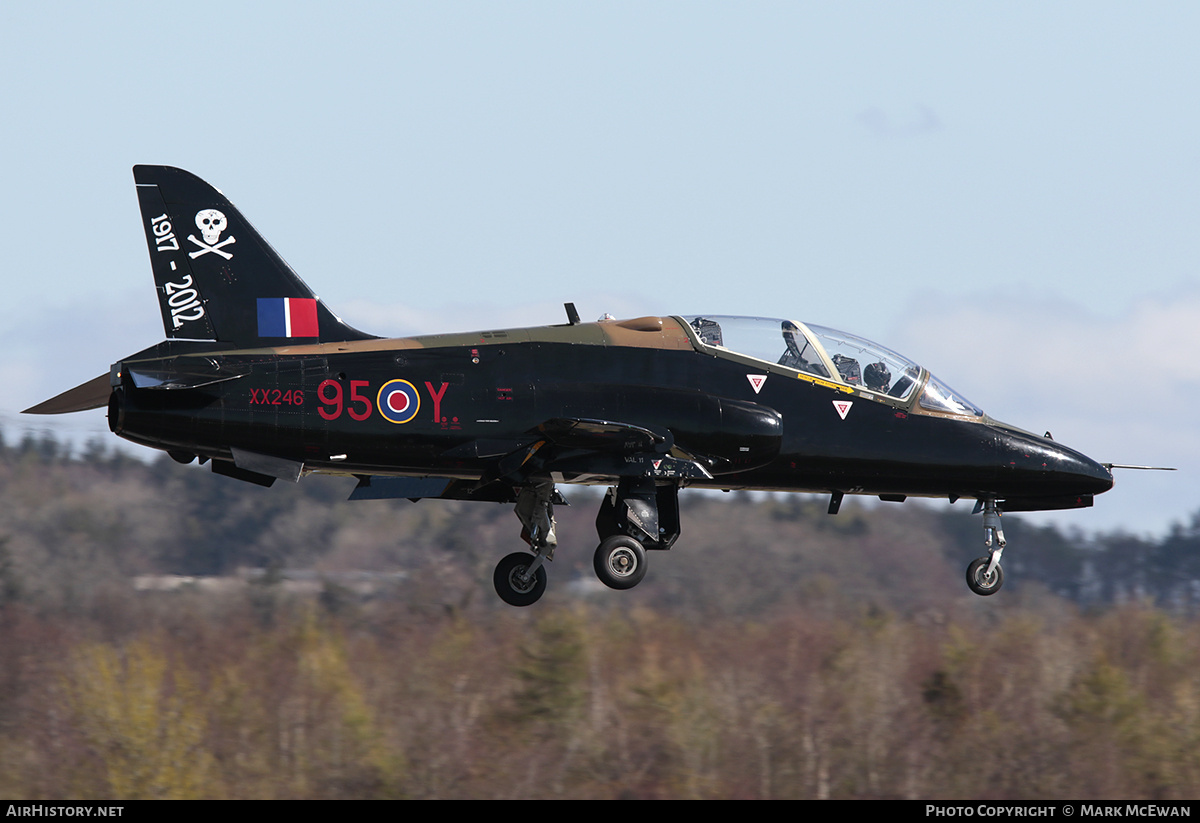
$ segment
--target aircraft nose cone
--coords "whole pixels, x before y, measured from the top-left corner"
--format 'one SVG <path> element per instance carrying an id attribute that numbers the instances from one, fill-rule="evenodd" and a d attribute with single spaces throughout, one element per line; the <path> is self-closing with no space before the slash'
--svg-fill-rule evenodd
<path id="1" fill-rule="evenodd" d="M 999 443 L 1002 456 L 1002 474 L 1007 475 L 1014 485 L 1013 493 L 1024 496 L 1094 495 L 1102 493 L 1112 488 L 1113 476 L 1106 467 L 1077 451 L 1047 438 L 1016 432 L 1000 432 Z"/>
<path id="2" fill-rule="evenodd" d="M 1108 491 L 1113 487 L 1114 479 L 1110 470 L 1101 464 L 1073 450 L 1064 449 L 1057 472 L 1064 477 L 1064 481 L 1077 485 L 1082 493 L 1091 494 L 1098 494 Z"/>

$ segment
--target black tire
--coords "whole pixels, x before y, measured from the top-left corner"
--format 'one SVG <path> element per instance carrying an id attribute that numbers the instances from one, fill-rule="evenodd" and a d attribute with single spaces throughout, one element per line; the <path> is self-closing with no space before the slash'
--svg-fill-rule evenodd
<path id="1" fill-rule="evenodd" d="M 520 607 L 531 605 L 539 600 L 545 591 L 547 583 L 547 575 L 544 567 L 539 567 L 533 577 L 528 583 L 522 584 L 519 578 L 534 560 L 534 556 L 524 552 L 516 552 L 506 556 L 497 564 L 493 577 L 494 586 L 497 593 L 502 600 L 510 605 Z"/>
<path id="2" fill-rule="evenodd" d="M 969 587 L 975 594 L 982 596 L 988 596 L 997 592 L 1003 584 L 1003 569 L 998 564 L 990 576 L 985 573 L 990 562 L 990 557 L 982 557 L 970 562 L 966 572 L 966 580 Z"/>
<path id="3" fill-rule="evenodd" d="M 641 543 L 627 535 L 614 535 L 603 540 L 594 554 L 594 569 L 597 576 L 605 585 L 613 589 L 622 590 L 633 588 L 645 577 L 647 566 L 645 550 Z"/>

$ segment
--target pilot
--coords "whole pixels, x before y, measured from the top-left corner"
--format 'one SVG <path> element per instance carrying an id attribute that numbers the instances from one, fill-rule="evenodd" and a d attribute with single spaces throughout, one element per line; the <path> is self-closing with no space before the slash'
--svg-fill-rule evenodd
<path id="1" fill-rule="evenodd" d="M 866 387 L 877 392 L 885 393 L 890 384 L 890 372 L 883 362 L 870 363 L 865 367 L 863 376 Z"/>

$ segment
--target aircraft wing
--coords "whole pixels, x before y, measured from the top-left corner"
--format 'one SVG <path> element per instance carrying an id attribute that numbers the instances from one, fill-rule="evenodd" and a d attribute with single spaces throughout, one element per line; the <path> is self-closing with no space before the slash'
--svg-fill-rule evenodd
<path id="1" fill-rule="evenodd" d="M 623 422 L 582 418 L 552 418 L 532 429 L 528 436 L 518 441 L 474 441 L 454 448 L 448 455 L 476 455 L 493 454 L 496 459 L 478 482 L 435 476 L 413 477 L 362 476 L 349 499 L 358 500 L 407 498 L 414 501 L 427 498 L 513 502 L 517 499 L 514 488 L 538 473 L 559 472 L 577 479 L 587 476 L 618 477 L 626 475 L 671 478 L 712 478 L 708 468 L 689 454 L 670 454 L 675 440 L 669 431 L 656 432 L 648 428 Z M 554 502 L 561 505 L 567 503 L 556 490 Z"/>
<path id="2" fill-rule="evenodd" d="M 667 478 L 712 478 L 709 467 L 695 456 L 675 447 L 674 437 L 668 429 L 653 430 L 647 427 L 617 421 L 582 418 L 552 418 L 529 431 L 535 442 L 523 444 L 497 459 L 482 475 L 480 486 L 497 481 L 519 484 L 538 474 L 560 474 L 570 482 L 582 482 L 583 478 L 616 478 L 626 476 L 649 476 Z"/>
<path id="3" fill-rule="evenodd" d="M 505 484 L 495 483 L 479 486 L 474 482 L 445 477 L 428 476 L 419 477 L 362 476 L 348 500 L 373 500 L 406 498 L 414 502 L 424 498 L 433 498 L 508 503 L 515 503 L 518 498 L 513 488 Z M 557 505 L 568 505 L 565 498 L 555 489 L 551 501 Z"/>
<path id="4" fill-rule="evenodd" d="M 112 389 L 110 383 L 110 375 L 106 373 L 23 411 L 27 414 L 60 414 L 102 408 L 107 405 Z"/>
<path id="5" fill-rule="evenodd" d="M 539 425 L 536 430 L 547 440 L 555 445 L 566 448 L 578 448 L 617 453 L 631 453 L 652 451 L 665 452 L 674 444 L 669 432 L 661 434 L 644 427 L 626 423 L 594 419 L 576 418 L 554 418 Z"/>

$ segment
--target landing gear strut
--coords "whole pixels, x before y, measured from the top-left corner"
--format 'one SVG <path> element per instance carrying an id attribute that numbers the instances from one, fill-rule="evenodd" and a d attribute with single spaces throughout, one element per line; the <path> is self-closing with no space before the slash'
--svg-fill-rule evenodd
<path id="1" fill-rule="evenodd" d="M 977 595 L 988 596 L 997 592 L 1003 584 L 1003 571 L 999 563 L 1006 543 L 1000 521 L 1001 513 L 994 499 L 981 500 L 985 535 L 985 544 L 989 550 L 989 555 L 970 562 L 966 572 L 966 580 L 969 587 Z"/>
<path id="2" fill-rule="evenodd" d="M 678 483 L 657 485 L 652 477 L 625 477 L 606 495 L 595 520 L 601 541 L 593 557 L 593 567 L 598 578 L 608 587 L 619 590 L 631 589 L 643 580 L 647 571 L 646 551 L 669 549 L 679 536 Z M 523 485 L 517 494 L 515 512 L 523 527 L 522 536 L 529 544 L 532 553 L 518 552 L 505 556 L 494 569 L 493 581 L 496 592 L 506 603 L 515 606 L 527 606 L 539 601 L 548 583 L 545 563 L 552 560 L 557 543 L 553 507 L 555 502 L 566 503 L 557 493 L 553 481 L 546 479 Z"/>
<path id="3" fill-rule="evenodd" d="M 547 574 L 543 564 L 552 558 L 557 544 L 553 511 L 553 501 L 556 492 L 553 481 L 544 480 L 522 488 L 518 495 L 515 511 L 524 528 L 522 535 L 529 543 L 533 553 L 518 552 L 508 555 L 501 560 L 494 571 L 493 581 L 496 592 L 506 603 L 515 606 L 528 606 L 540 599 L 547 585 Z"/>
<path id="4" fill-rule="evenodd" d="M 596 519 L 596 526 L 601 542 L 594 555 L 593 567 L 600 581 L 610 588 L 621 590 L 633 588 L 644 578 L 647 570 L 646 550 L 667 550 L 679 537 L 678 485 L 673 484 L 658 486 L 651 477 L 623 478 L 605 497 Z"/>

